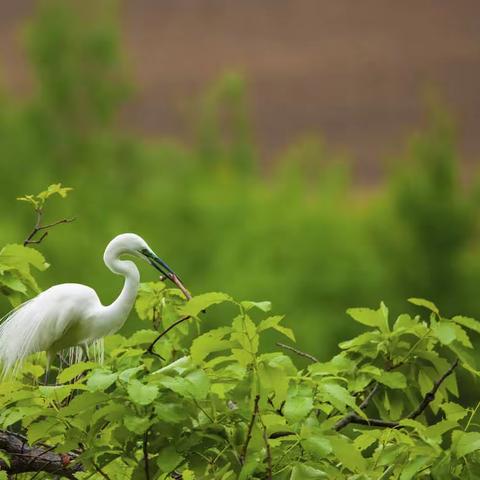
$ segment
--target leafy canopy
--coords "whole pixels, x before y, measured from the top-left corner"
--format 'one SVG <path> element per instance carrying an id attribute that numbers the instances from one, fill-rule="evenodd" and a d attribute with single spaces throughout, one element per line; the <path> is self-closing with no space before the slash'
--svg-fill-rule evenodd
<path id="1" fill-rule="evenodd" d="M 126 338 L 118 334 L 106 338 L 106 358 L 103 366 L 87 360 L 58 372 L 55 386 L 38 386 L 45 369 L 41 362 L 26 363 L 19 377 L 0 383 L 0 428 L 24 432 L 30 444 L 40 443 L 59 452 L 80 452 L 78 459 L 85 471 L 74 475 L 78 478 L 104 478 L 99 469 L 111 478 L 145 479 L 146 457 L 150 478 L 217 479 L 302 479 L 439 478 L 477 478 L 480 471 L 480 433 L 476 421 L 476 410 L 462 406 L 455 371 L 442 381 L 429 405 L 415 418 L 409 417 L 457 358 L 466 374 L 476 380 L 479 374 L 471 358 L 472 336 L 480 332 L 480 322 L 466 317 L 443 318 L 435 305 L 424 300 L 410 299 L 426 311 L 428 315 L 401 315 L 392 320 L 384 303 L 378 309 L 358 308 L 348 310 L 352 319 L 368 327 L 364 333 L 340 344 L 341 351 L 328 362 L 306 364 L 300 356 L 292 358 L 289 351 L 262 352 L 262 340 L 268 331 L 293 342 L 293 332 L 281 324 L 282 316 L 271 315 L 269 302 L 238 302 L 227 294 L 216 292 L 199 295 L 186 303 L 178 291 L 159 282 L 142 285 L 135 309 L 147 327 Z M 231 319 L 218 328 L 199 334 L 203 317 L 222 302 Z M 373 418 L 396 423 L 396 429 L 350 423 L 342 430 L 338 422 L 353 416 L 359 420 Z M 157 334 L 186 315 L 190 316 L 157 343 L 155 350 L 163 359 L 145 352 Z M 376 390 L 365 409 L 361 405 L 376 384 Z"/>

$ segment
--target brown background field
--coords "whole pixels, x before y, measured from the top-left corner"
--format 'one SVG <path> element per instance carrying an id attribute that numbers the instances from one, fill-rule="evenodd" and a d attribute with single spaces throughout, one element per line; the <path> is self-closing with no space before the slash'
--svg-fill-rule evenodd
<path id="1" fill-rule="evenodd" d="M 475 163 L 480 147 L 479 125 L 480 113 L 480 2 L 476 0 L 361 0 L 132 0 L 123 2 L 121 13 L 123 36 L 127 49 L 127 56 L 137 92 L 125 110 L 123 121 L 130 128 L 150 136 L 182 133 L 186 128 L 182 112 L 194 96 L 226 70 L 234 69 L 245 74 L 250 86 L 250 101 L 257 138 L 266 159 L 270 159 L 288 142 L 304 132 L 321 133 L 332 148 L 346 150 L 356 162 L 358 177 L 366 183 L 376 178 L 381 171 L 382 160 L 397 151 L 406 135 L 420 125 L 425 93 L 434 84 L 458 120 L 462 153 L 467 164 Z M 6 84 L 20 92 L 29 91 L 28 72 L 20 46 L 19 28 L 32 11 L 35 4 L 32 0 L 0 0 L 0 59 Z"/>

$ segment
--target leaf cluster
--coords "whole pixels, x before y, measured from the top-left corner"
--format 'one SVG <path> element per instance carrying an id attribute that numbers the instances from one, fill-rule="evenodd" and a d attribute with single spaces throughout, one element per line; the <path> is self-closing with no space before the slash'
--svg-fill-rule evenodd
<path id="1" fill-rule="evenodd" d="M 270 302 L 235 301 L 230 295 L 216 292 L 199 295 L 185 303 L 178 292 L 159 282 L 142 285 L 136 308 L 140 317 L 153 326 L 136 332 L 129 339 L 117 334 L 106 338 L 106 357 L 103 365 L 86 360 L 58 372 L 55 386 L 37 385 L 44 372 L 41 361 L 25 364 L 20 377 L 0 384 L 0 428 L 24 432 L 30 444 L 40 443 L 58 452 L 76 452 L 85 472 L 76 474 L 76 478 L 170 479 L 345 479 L 478 478 L 480 467 L 480 433 L 476 420 L 476 410 L 462 406 L 455 371 L 441 382 L 434 396 L 415 418 L 409 417 L 449 368 L 453 358 L 459 358 L 463 372 L 475 381 L 479 374 L 470 356 L 472 345 L 471 336 L 480 332 L 480 322 L 466 317 L 443 318 L 434 304 L 417 298 L 410 301 L 427 309 L 427 316 L 399 315 L 393 322 L 384 303 L 378 309 L 356 308 L 348 311 L 351 317 L 368 328 L 364 333 L 340 344 L 341 352 L 326 363 L 314 362 L 301 368 L 285 351 L 264 352 L 261 344 L 267 330 L 294 342 L 294 333 L 282 325 L 282 316 L 272 315 Z M 220 303 L 225 317 L 224 325 L 200 334 L 202 318 Z M 161 339 L 154 349 L 165 359 L 145 353 L 160 331 L 186 315 L 190 318 Z M 367 424 L 372 417 L 397 423 L 395 428 L 380 428 Z M 341 430 L 335 426 L 349 415 L 368 421 L 363 424 L 350 422 Z"/>

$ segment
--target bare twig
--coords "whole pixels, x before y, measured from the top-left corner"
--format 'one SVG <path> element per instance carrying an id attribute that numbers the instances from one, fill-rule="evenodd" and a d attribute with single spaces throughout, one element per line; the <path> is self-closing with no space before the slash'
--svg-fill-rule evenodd
<path id="1" fill-rule="evenodd" d="M 259 412 L 259 406 L 260 395 L 256 395 L 254 402 L 254 406 L 252 416 L 249 425 L 246 438 L 240 457 L 240 463 L 243 465 L 245 462 L 248 446 L 252 436 L 252 433 L 256 418 Z"/>
<path id="2" fill-rule="evenodd" d="M 410 419 L 414 419 L 418 417 L 427 407 L 434 399 L 437 391 L 441 385 L 446 379 L 450 375 L 453 373 L 454 369 L 458 366 L 459 360 L 457 358 L 447 371 L 436 381 L 431 391 L 426 394 L 422 401 L 417 407 L 416 409 L 412 411 L 408 417 Z"/>
<path id="3" fill-rule="evenodd" d="M 40 208 L 35 209 L 37 216 L 35 225 L 30 233 L 24 241 L 22 245 L 26 246 L 30 244 L 39 244 L 45 239 L 48 234 L 48 230 L 58 225 L 68 223 L 75 221 L 75 218 L 67 218 L 56 221 L 49 224 L 43 225 L 41 223 L 43 214 L 43 210 Z M 34 238 L 38 232 L 40 232 L 43 231 L 42 235 L 38 239 L 34 240 Z"/>
<path id="4" fill-rule="evenodd" d="M 319 361 L 316 357 L 311 354 L 304 352 L 293 347 L 282 343 L 280 342 L 275 343 L 282 348 L 289 350 L 295 353 L 300 356 L 304 357 L 310 360 L 315 363 L 318 363 Z"/>
<path id="5" fill-rule="evenodd" d="M 350 412 L 335 424 L 334 430 L 339 431 L 351 423 L 376 427 L 389 428 L 400 428 L 401 426 L 398 421 L 391 421 L 374 418 L 365 418 L 353 412 Z M 459 364 L 458 357 L 453 364 L 449 368 L 435 383 L 431 390 L 427 393 L 419 404 L 405 419 L 414 419 L 423 413 L 430 403 L 434 400 L 436 393 L 441 385 Z M 361 410 L 365 410 L 369 402 L 375 393 L 378 386 L 378 382 L 367 396 L 360 406 Z"/>
<path id="6" fill-rule="evenodd" d="M 144 435 L 143 442 L 143 454 L 144 460 L 145 478 L 146 480 L 150 480 L 149 462 L 148 451 L 148 435 L 149 431 L 148 428 Z"/>
<path id="7" fill-rule="evenodd" d="M 97 472 L 98 473 L 106 480 L 111 480 L 111 479 L 108 474 L 105 473 L 96 463 L 92 461 L 92 463 L 94 467 Z"/>
<path id="8" fill-rule="evenodd" d="M 186 316 L 181 318 L 173 323 L 157 336 L 157 337 L 150 345 L 146 350 L 147 353 L 153 354 L 162 357 L 153 351 L 153 349 L 156 343 L 171 330 L 180 324 L 187 320 L 191 318 L 191 316 Z"/>
<path id="9" fill-rule="evenodd" d="M 266 450 L 266 458 L 265 458 L 267 466 L 267 477 L 266 475 L 267 480 L 272 480 L 272 457 L 270 445 L 269 446 L 268 440 L 267 429 L 261 417 L 261 415 L 258 415 L 260 423 L 262 427 L 263 438 Z"/>

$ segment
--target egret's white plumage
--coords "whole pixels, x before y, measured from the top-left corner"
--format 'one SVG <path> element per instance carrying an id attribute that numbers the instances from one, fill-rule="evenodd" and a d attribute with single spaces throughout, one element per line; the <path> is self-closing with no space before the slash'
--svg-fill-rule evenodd
<path id="1" fill-rule="evenodd" d="M 49 364 L 59 351 L 69 348 L 94 344 L 99 351 L 98 356 L 103 357 L 101 338 L 119 330 L 125 322 L 134 304 L 140 280 L 139 272 L 134 262 L 120 258 L 124 254 L 144 259 L 171 279 L 178 281 L 177 277 L 165 263 L 156 256 L 144 240 L 136 234 L 127 233 L 115 237 L 108 245 L 104 254 L 104 262 L 113 273 L 124 276 L 125 282 L 119 297 L 110 305 L 104 306 L 93 289 L 82 284 L 62 284 L 51 287 L 12 311 L 5 317 L 0 325 L 0 362 L 4 375 L 18 367 L 26 357 L 33 353 L 46 351 Z M 79 356 L 77 348 L 70 353 L 70 359 L 78 362 Z"/>

